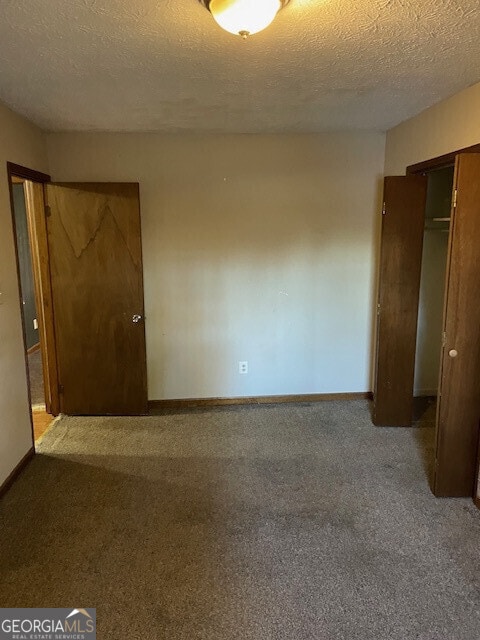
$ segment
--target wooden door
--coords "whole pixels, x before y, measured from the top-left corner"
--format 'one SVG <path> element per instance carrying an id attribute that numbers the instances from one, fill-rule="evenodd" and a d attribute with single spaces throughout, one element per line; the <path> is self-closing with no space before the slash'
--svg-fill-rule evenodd
<path id="1" fill-rule="evenodd" d="M 438 496 L 472 496 L 474 488 L 480 414 L 480 154 L 459 154 L 456 159 L 453 203 L 452 207 L 444 321 L 444 337 L 442 350 L 437 413 L 436 452 L 434 484 L 434 493 Z"/>
<path id="2" fill-rule="evenodd" d="M 63 413 L 75 415 L 124 415 L 145 413 L 147 406 L 146 367 L 143 290 L 143 279 L 138 184 L 101 184 L 65 183 L 44 185 L 56 337 L 60 408 Z"/>
<path id="3" fill-rule="evenodd" d="M 373 422 L 380 426 L 406 426 L 411 424 L 413 409 L 413 393 L 418 307 L 427 185 L 427 177 L 411 175 L 407 176 L 386 177 L 384 183 L 384 203 L 382 219 L 381 247 L 377 312 L 377 335 Z"/>

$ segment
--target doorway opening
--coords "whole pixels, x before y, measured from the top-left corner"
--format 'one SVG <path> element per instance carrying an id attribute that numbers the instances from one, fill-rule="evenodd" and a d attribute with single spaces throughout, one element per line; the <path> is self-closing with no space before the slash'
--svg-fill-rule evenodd
<path id="1" fill-rule="evenodd" d="M 49 301 L 49 279 L 47 255 L 48 251 L 44 213 L 43 184 L 51 179 L 48 176 L 14 164 L 7 163 L 16 254 L 21 313 L 23 329 L 26 367 L 32 423 L 32 436 L 35 444 L 39 441 L 58 413 L 58 405 L 53 389 L 56 385 L 55 379 L 56 371 L 52 364 L 56 358 L 52 338 L 51 324 L 52 310 Z"/>
<path id="2" fill-rule="evenodd" d="M 11 181 L 15 235 L 17 251 L 21 307 L 23 312 L 23 319 L 28 380 L 30 392 L 30 402 L 33 424 L 33 431 L 35 443 L 41 438 L 53 419 L 46 409 L 42 356 L 37 310 L 39 303 L 37 299 L 35 282 L 38 276 L 34 271 L 31 242 L 28 228 L 27 205 L 24 179 L 13 175 Z"/>

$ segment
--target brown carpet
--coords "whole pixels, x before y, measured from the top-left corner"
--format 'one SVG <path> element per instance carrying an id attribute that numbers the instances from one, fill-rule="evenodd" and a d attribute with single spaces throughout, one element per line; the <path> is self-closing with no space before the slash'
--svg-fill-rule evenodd
<path id="1" fill-rule="evenodd" d="M 33 462 L 0 503 L 1 606 L 97 607 L 98 638 L 116 640 L 373 640 L 474 640 L 480 636 L 480 514 L 469 499 L 436 500 L 427 486 L 426 467 L 431 460 L 433 429 L 383 429 L 372 427 L 367 401 L 272 406 L 232 407 L 137 418 L 63 418 L 47 433 Z"/>

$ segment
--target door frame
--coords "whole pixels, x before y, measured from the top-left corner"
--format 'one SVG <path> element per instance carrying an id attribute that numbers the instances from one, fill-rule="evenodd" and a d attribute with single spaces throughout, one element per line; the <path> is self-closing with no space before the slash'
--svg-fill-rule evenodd
<path id="1" fill-rule="evenodd" d="M 46 231 L 43 200 L 43 185 L 51 181 L 50 175 L 7 161 L 7 175 L 9 191 L 18 285 L 20 294 L 19 298 L 24 346 L 26 371 L 28 374 L 28 359 L 26 345 L 26 332 L 25 321 L 21 299 L 20 267 L 18 253 L 12 184 L 14 178 L 19 178 L 40 186 L 42 204 L 32 202 L 34 193 L 25 191 L 26 209 L 29 240 L 32 251 L 32 257 L 41 351 L 47 410 L 51 415 L 58 415 L 59 411 L 58 380 L 56 361 L 56 351 L 49 263 L 49 252 Z M 33 440 L 34 440 L 33 423 L 31 407 L 31 393 L 29 376 L 27 374 L 27 382 Z"/>
<path id="2" fill-rule="evenodd" d="M 443 168 L 454 165 L 458 154 L 469 153 L 480 153 L 480 143 L 468 147 L 450 152 L 446 154 L 423 161 L 406 167 L 406 174 L 424 174 L 430 171 Z"/>

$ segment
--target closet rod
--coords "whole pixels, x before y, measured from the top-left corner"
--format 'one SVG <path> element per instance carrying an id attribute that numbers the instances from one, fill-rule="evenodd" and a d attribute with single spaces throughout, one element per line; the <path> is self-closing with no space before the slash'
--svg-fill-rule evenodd
<path id="1" fill-rule="evenodd" d="M 438 217 L 437 218 L 433 218 L 431 219 L 435 222 L 448 222 L 452 219 L 449 217 Z"/>

